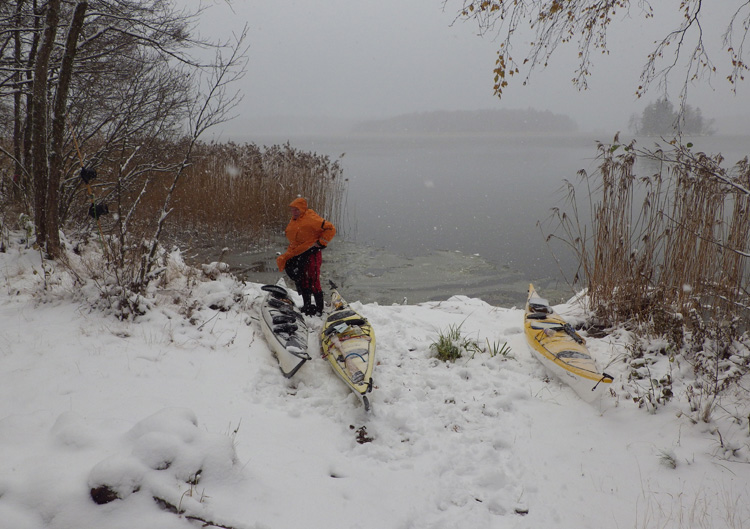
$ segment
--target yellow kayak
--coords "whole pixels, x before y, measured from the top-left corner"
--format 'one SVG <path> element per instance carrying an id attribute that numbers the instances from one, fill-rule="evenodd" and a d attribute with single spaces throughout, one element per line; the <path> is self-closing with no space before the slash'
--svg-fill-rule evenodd
<path id="1" fill-rule="evenodd" d="M 608 385 L 612 383 L 613 377 L 599 370 L 594 359 L 585 345 L 585 341 L 563 318 L 553 311 L 548 302 L 537 294 L 532 283 L 530 283 L 524 319 L 525 334 L 530 351 L 547 369 L 569 385 L 583 400 L 594 401 Z"/>
<path id="2" fill-rule="evenodd" d="M 352 309 L 337 291 L 335 285 L 331 284 L 333 291 L 331 297 L 331 311 L 327 316 L 321 332 L 321 342 L 323 355 L 329 362 L 335 373 L 357 394 L 362 398 L 366 410 L 371 409 L 366 394 L 372 391 L 373 385 L 372 375 L 375 358 L 375 335 L 371 325 L 364 317 Z"/>

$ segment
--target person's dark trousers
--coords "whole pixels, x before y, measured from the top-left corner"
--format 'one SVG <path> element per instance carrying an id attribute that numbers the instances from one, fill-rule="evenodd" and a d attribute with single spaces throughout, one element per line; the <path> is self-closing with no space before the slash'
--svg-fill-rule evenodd
<path id="1" fill-rule="evenodd" d="M 320 272 L 322 261 L 322 255 L 319 248 L 311 248 L 302 254 L 289 259 L 285 268 L 288 275 L 295 283 L 297 290 L 303 298 L 303 306 L 301 310 L 306 315 L 322 314 L 323 306 L 324 306 L 322 289 L 320 283 Z M 316 304 L 312 304 L 312 297 L 314 297 Z"/>
<path id="2" fill-rule="evenodd" d="M 319 248 L 312 248 L 299 255 L 298 254 L 287 261 L 285 269 L 287 274 L 294 283 L 302 299 L 302 304 L 301 313 L 310 316 L 323 313 L 323 290 L 320 286 L 320 269 L 323 259 Z M 312 300 L 314 295 L 317 306 L 313 305 Z"/>
<path id="3" fill-rule="evenodd" d="M 323 311 L 324 305 L 324 299 L 323 301 L 324 295 L 322 291 L 320 292 L 316 292 L 314 293 L 314 297 L 316 304 L 316 306 L 314 310 L 314 314 L 319 315 L 321 315 Z"/>
<path id="4" fill-rule="evenodd" d="M 302 314 L 311 315 L 315 312 L 315 307 L 311 303 L 312 292 L 307 289 L 298 289 L 303 299 L 303 305 L 301 309 Z"/>

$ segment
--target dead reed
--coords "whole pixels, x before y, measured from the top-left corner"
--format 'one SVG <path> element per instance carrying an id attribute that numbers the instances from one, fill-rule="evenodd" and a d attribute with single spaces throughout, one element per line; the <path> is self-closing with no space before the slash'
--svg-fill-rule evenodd
<path id="1" fill-rule="evenodd" d="M 297 149 L 288 144 L 268 146 L 230 143 L 198 143 L 192 150 L 187 167 L 172 198 L 161 240 L 177 244 L 183 249 L 190 247 L 221 247 L 234 244 L 247 246 L 260 245 L 281 234 L 289 219 L 288 204 L 297 196 L 304 196 L 312 208 L 341 228 L 346 190 L 346 180 L 339 162 L 326 156 Z M 74 156 L 68 156 L 60 193 L 61 223 L 70 239 L 84 241 L 91 237 L 107 242 L 101 246 L 114 266 L 122 271 L 128 265 L 139 263 L 146 244 L 154 238 L 168 190 L 186 155 L 186 139 L 133 138 L 115 146 L 109 144 L 107 138 L 89 138 L 82 163 Z M 11 159 L 0 155 L 0 229 L 20 229 L 19 212 L 28 212 L 32 190 L 14 186 Z M 96 169 L 97 177 L 90 182 L 94 197 L 90 197 L 80 177 L 81 163 Z M 97 222 L 88 215 L 93 200 L 107 205 L 109 214 L 100 217 Z"/>
<path id="2" fill-rule="evenodd" d="M 692 151 L 691 146 L 676 142 L 665 149 L 637 150 L 634 144 L 621 145 L 616 136 L 614 144 L 599 144 L 599 169 L 593 176 L 580 172 L 588 194 L 588 219 L 581 218 L 574 185 L 569 185 L 570 213 L 558 210 L 552 216 L 557 222 L 552 238 L 558 239 L 574 252 L 579 261 L 579 270 L 574 280 L 587 288 L 593 326 L 607 328 L 623 325 L 633 330 L 632 368 L 645 361 L 643 345 L 656 335 L 667 340 L 657 354 L 679 355 L 689 363 L 698 377 L 694 394 L 706 402 L 701 420 L 707 420 L 720 393 L 745 375 L 750 367 L 750 301 L 748 263 L 750 239 L 750 165 L 747 158 L 728 169 L 722 165 L 723 157 Z M 671 378 L 667 377 L 663 387 L 670 391 L 657 398 L 671 399 Z M 635 170 L 645 168 L 653 174 L 638 177 Z"/>
<path id="3" fill-rule="evenodd" d="M 175 196 L 175 207 L 169 227 L 170 236 L 183 242 L 222 244 L 236 243 L 259 244 L 282 232 L 289 220 L 288 204 L 299 195 L 305 197 L 312 208 L 335 224 L 339 224 L 345 192 L 345 181 L 338 161 L 331 161 L 328 156 L 298 150 L 288 143 L 261 148 L 254 144 L 226 144 L 201 145 L 196 151 L 193 163 Z M 152 198 L 158 203 L 159 197 L 156 193 Z"/>
<path id="4" fill-rule="evenodd" d="M 558 211 L 556 216 L 562 231 L 561 238 L 575 251 L 580 263 L 580 274 L 577 279 L 585 282 L 592 307 L 603 324 L 608 325 L 630 321 L 648 324 L 659 333 L 668 327 L 695 320 L 731 321 L 746 313 L 749 307 L 747 261 L 750 236 L 750 173 L 746 159 L 728 170 L 722 166 L 722 157 L 693 152 L 689 145 L 676 144 L 665 150 L 645 151 L 636 149 L 634 143 L 622 146 L 616 137 L 613 145 L 599 144 L 599 171 L 593 176 L 582 174 L 589 193 L 590 220 L 579 220 L 573 187 L 569 198 L 574 205 L 572 215 Z M 646 160 L 655 173 L 637 177 L 638 160 Z"/>
<path id="5" fill-rule="evenodd" d="M 340 165 L 327 156 L 298 150 L 289 144 L 259 147 L 254 144 L 230 143 L 198 144 L 194 150 L 190 165 L 176 190 L 166 225 L 164 239 L 185 249 L 189 247 L 222 247 L 226 245 L 261 245 L 282 231 L 289 219 L 288 204 L 298 196 L 306 197 L 311 207 L 336 224 L 341 220 L 346 184 Z M 100 223 L 105 236 L 120 248 L 137 250 L 138 242 L 151 237 L 172 176 L 169 171 L 170 157 L 179 148 L 166 144 L 145 155 L 126 152 L 123 158 L 139 168 L 124 175 L 115 161 L 99 165 L 95 191 L 98 199 L 108 204 L 112 215 L 101 217 Z M 72 218 L 80 231 L 92 230 L 93 221 L 80 213 Z M 86 212 L 89 198 L 79 194 L 71 207 L 71 211 Z M 152 167 L 132 161 L 135 156 L 143 158 L 160 158 L 160 168 Z"/>

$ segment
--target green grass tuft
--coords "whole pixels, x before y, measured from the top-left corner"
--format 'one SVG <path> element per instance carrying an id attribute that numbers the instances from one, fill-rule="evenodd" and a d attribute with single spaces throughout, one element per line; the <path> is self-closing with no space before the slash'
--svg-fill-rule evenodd
<path id="1" fill-rule="evenodd" d="M 469 352 L 474 353 L 481 350 L 476 341 L 464 336 L 461 329 L 462 324 L 448 326 L 447 331 L 439 333 L 437 341 L 432 343 L 430 347 L 438 359 L 444 362 L 453 362 L 462 357 L 464 353 Z"/>
<path id="2" fill-rule="evenodd" d="M 486 339 L 486 347 L 485 351 L 489 353 L 491 358 L 494 358 L 498 356 L 502 357 L 504 359 L 513 358 L 511 351 L 511 349 L 506 342 L 500 344 L 500 342 L 494 342 L 490 343 L 488 339 Z"/>

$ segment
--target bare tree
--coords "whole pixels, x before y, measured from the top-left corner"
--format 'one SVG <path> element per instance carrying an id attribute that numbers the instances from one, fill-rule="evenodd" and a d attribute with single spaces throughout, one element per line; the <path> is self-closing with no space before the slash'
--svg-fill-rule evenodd
<path id="1" fill-rule="evenodd" d="M 42 39 L 34 69 L 34 75 L 32 88 L 31 133 L 33 157 L 31 163 L 34 187 L 35 222 L 37 229 L 37 241 L 41 244 L 45 243 L 47 230 L 46 219 L 46 192 L 48 180 L 47 105 L 47 95 L 50 61 L 59 23 L 60 0 L 50 0 L 47 6 Z"/>
<path id="2" fill-rule="evenodd" d="M 612 0 L 465 0 L 457 18 L 475 20 L 482 34 L 490 34 L 499 38 L 500 46 L 494 71 L 494 92 L 500 98 L 512 77 L 524 75 L 524 85 L 533 70 L 547 65 L 559 45 L 575 41 L 578 46 L 578 63 L 571 81 L 581 89 L 587 88 L 595 54 L 607 54 L 609 50 L 608 30 L 631 16 L 649 19 L 657 15 L 649 1 Z M 705 76 L 712 77 L 717 69 L 704 37 L 706 10 L 717 4 L 696 0 L 683 0 L 665 8 L 676 15 L 672 26 L 666 20 L 664 36 L 655 42 L 652 50 L 645 58 L 640 80 L 635 91 L 640 98 L 654 81 L 665 83 L 671 74 L 682 75 L 681 102 L 686 100 L 690 83 Z M 748 68 L 745 44 L 750 28 L 750 0 L 727 0 L 723 3 L 730 9 L 723 38 L 723 43 L 729 72 L 727 78 L 732 90 L 736 90 L 736 82 L 743 80 Z M 515 48 L 523 38 L 520 34 L 527 28 L 532 32 L 532 39 L 526 51 L 517 54 Z"/>
<path id="3" fill-rule="evenodd" d="M 63 147 L 67 109 L 67 103 L 69 88 L 72 80 L 74 59 L 77 51 L 77 42 L 83 26 L 84 18 L 88 5 L 85 0 L 77 3 L 71 20 L 61 64 L 57 88 L 55 95 L 50 141 L 50 149 L 48 163 L 49 172 L 47 185 L 43 188 L 39 186 L 35 191 L 40 194 L 44 192 L 45 208 L 44 213 L 46 217 L 43 224 L 48 227 L 49 231 L 47 235 L 47 252 L 52 257 L 58 257 L 60 253 L 59 222 L 59 190 L 62 171 L 63 155 L 62 151 Z"/>
<path id="4" fill-rule="evenodd" d="M 210 72 L 227 67 L 226 63 L 200 60 L 195 52 L 206 49 L 239 51 L 239 42 L 211 43 L 190 36 L 201 11 L 179 10 L 168 0 L 19 0 L 0 3 L 0 103 L 13 100 L 13 150 L 1 150 L 14 163 L 16 174 L 33 174 L 34 215 L 38 242 L 44 246 L 49 256 L 54 257 L 59 253 L 59 229 L 76 197 L 82 193 L 81 181 L 76 178 L 81 166 L 113 168 L 113 160 L 127 158 L 134 161 L 132 149 L 134 145 L 177 138 L 182 133 L 191 102 L 197 97 L 188 77 L 196 72 Z M 241 67 L 241 57 L 233 54 L 230 70 Z M 132 174 L 133 164 L 116 169 L 119 175 Z M 164 172 L 169 164 L 151 163 Z"/>

